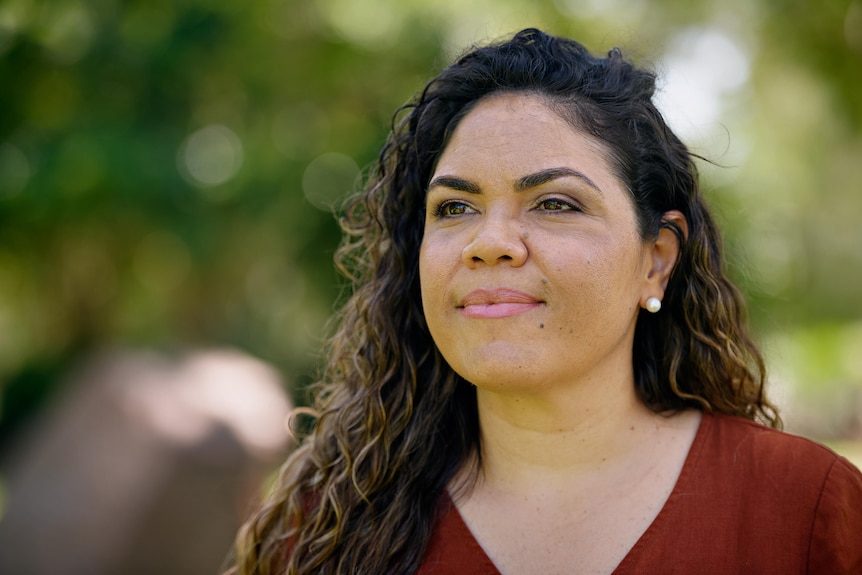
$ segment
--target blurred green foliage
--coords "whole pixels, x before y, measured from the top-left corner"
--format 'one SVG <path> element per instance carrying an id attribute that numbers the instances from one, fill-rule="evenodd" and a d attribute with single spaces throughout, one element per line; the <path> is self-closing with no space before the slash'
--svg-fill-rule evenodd
<path id="1" fill-rule="evenodd" d="M 708 130 L 690 138 L 693 147 L 727 168 L 704 165 L 704 173 L 728 236 L 733 274 L 751 298 L 754 322 L 777 357 L 779 377 L 817 382 L 817 358 L 858 341 L 862 307 L 862 1 L 732 0 L 613 0 L 487 0 L 476 2 L 397 0 L 211 0 L 1 0 L 0 5 L 0 387 L 2 398 L 1 438 L 36 409 L 57 389 L 58 375 L 95 347 L 137 345 L 173 349 L 195 346 L 235 345 L 276 364 L 297 387 L 307 380 L 340 284 L 330 260 L 340 237 L 336 221 L 326 209 L 352 188 L 382 146 L 392 113 L 463 47 L 531 25 L 576 38 L 599 52 L 619 44 L 636 59 L 665 72 L 669 62 L 691 57 L 682 38 L 697 38 L 716 30 L 737 44 L 747 72 L 741 84 L 720 94 L 722 108 Z M 828 364 L 828 379 L 862 388 L 862 349 L 855 349 L 842 364 Z M 781 358 L 825 330 L 825 353 L 801 366 Z"/>

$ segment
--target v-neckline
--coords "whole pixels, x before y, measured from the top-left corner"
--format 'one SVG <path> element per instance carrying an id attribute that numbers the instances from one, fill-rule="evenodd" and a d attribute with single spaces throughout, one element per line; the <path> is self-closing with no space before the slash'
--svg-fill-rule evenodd
<path id="1" fill-rule="evenodd" d="M 611 575 L 624 575 L 635 572 L 628 566 L 635 564 L 640 556 L 649 545 L 651 540 L 661 532 L 662 525 L 672 516 L 680 498 L 686 493 L 707 437 L 712 429 L 714 416 L 703 413 L 696 433 L 673 488 L 656 516 L 612 572 Z M 451 497 L 448 490 L 444 490 L 444 504 L 450 508 L 450 513 L 454 513 L 455 524 L 453 526 L 463 538 L 462 542 L 475 550 L 477 559 L 482 568 L 482 575 L 502 575 L 492 560 L 473 534 Z"/>

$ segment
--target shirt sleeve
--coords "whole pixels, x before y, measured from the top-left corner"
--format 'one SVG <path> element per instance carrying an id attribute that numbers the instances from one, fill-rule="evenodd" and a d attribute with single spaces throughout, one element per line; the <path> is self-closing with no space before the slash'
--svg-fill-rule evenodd
<path id="1" fill-rule="evenodd" d="M 815 515 L 811 536 L 808 573 L 815 574 L 855 575 L 862 574 L 862 473 L 843 457 L 839 457 L 832 466 L 825 480 Z"/>

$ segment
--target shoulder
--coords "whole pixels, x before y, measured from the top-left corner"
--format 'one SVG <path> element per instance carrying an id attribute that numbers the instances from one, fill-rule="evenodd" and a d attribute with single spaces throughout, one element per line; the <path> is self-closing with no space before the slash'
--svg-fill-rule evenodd
<path id="1" fill-rule="evenodd" d="M 676 489 L 669 502 L 667 520 L 677 526 L 686 525 L 692 534 L 686 545 L 696 547 L 699 541 L 708 541 L 721 551 L 710 558 L 724 569 L 702 572 L 738 572 L 781 573 L 796 572 L 850 574 L 862 571 L 862 473 L 844 458 L 817 442 L 740 418 L 723 415 L 705 415 Z"/>
<path id="2" fill-rule="evenodd" d="M 724 494 L 724 501 L 732 500 L 728 507 L 733 508 L 738 501 L 741 506 L 735 510 L 757 521 L 763 531 L 774 531 L 776 544 L 782 543 L 786 553 L 788 540 L 798 537 L 798 549 L 806 550 L 809 572 L 862 573 L 862 473 L 849 461 L 821 444 L 806 438 L 773 429 L 744 419 L 721 415 L 705 416 L 699 467 L 705 485 L 711 485 L 715 495 Z"/>
<path id="3" fill-rule="evenodd" d="M 754 422 L 726 415 L 705 415 L 689 457 L 691 480 L 685 483 L 688 489 L 695 489 L 705 497 L 704 502 L 723 503 L 747 515 L 754 514 L 766 520 L 784 520 L 796 525 L 811 524 L 822 513 L 827 512 L 831 501 L 842 500 L 852 505 L 862 521 L 862 473 L 847 460 L 826 447 L 809 439 L 767 427 Z"/>
<path id="4" fill-rule="evenodd" d="M 822 484 L 834 469 L 840 474 L 859 475 L 859 471 L 848 461 L 825 446 L 810 439 L 768 427 L 753 421 L 731 416 L 718 414 L 704 416 L 702 434 L 702 448 L 707 461 L 712 460 L 731 470 L 742 472 L 749 470 L 758 474 L 767 474 L 777 481 L 781 472 L 789 473 L 796 483 L 806 478 Z"/>

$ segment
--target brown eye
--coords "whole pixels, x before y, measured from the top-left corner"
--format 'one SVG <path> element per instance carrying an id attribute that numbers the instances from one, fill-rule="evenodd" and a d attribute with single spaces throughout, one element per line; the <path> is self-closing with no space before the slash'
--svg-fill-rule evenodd
<path id="1" fill-rule="evenodd" d="M 447 201 L 440 205 L 436 213 L 440 217 L 446 217 L 462 215 L 466 213 L 471 209 L 469 205 L 463 202 L 457 201 Z"/>
<path id="2" fill-rule="evenodd" d="M 550 199 L 546 199 L 540 202 L 538 206 L 540 209 L 550 211 L 556 211 L 571 210 L 575 209 L 572 205 L 559 199 L 552 198 Z"/>

